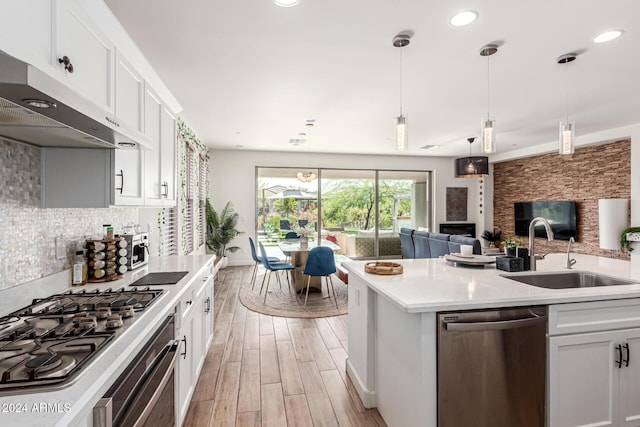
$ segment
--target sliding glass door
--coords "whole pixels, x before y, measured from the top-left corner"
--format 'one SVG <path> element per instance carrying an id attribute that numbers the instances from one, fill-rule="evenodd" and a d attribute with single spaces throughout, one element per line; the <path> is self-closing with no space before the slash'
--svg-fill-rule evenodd
<path id="1" fill-rule="evenodd" d="M 256 171 L 257 179 L 256 216 L 257 238 L 267 245 L 276 245 L 279 240 L 283 239 L 288 231 L 303 227 L 311 228 L 320 243 L 327 239 L 341 247 L 336 253 L 352 259 L 368 259 L 397 258 L 401 256 L 399 233 L 401 227 L 430 229 L 432 224 L 432 206 L 431 173 L 427 171 L 351 170 L 343 169 L 317 169 L 301 171 L 293 168 L 268 168 L 258 167 Z"/>

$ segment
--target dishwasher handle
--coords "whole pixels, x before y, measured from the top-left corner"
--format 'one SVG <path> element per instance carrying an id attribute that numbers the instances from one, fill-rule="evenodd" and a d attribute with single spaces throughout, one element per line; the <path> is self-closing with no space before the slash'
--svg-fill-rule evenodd
<path id="1" fill-rule="evenodd" d="M 546 323 L 547 319 L 546 315 L 540 316 L 518 319 L 501 321 L 479 322 L 445 322 L 444 325 L 445 329 L 449 331 L 476 331 L 499 330 L 504 330 L 522 328 L 537 325 L 541 323 Z"/>

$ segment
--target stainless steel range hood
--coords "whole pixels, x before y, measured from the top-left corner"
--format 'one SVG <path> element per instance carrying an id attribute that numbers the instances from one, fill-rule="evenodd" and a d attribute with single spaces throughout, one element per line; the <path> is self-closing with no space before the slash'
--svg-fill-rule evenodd
<path id="1" fill-rule="evenodd" d="M 39 146 L 52 147 L 116 148 L 133 144 L 148 145 L 143 134 L 137 131 L 124 128 L 118 125 L 114 117 L 50 76 L 34 67 L 0 51 L 0 136 Z"/>

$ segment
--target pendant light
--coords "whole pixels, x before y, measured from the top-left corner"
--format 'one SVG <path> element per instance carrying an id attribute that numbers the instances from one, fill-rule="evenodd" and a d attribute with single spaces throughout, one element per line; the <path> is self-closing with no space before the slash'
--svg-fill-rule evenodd
<path id="1" fill-rule="evenodd" d="M 574 61 L 578 55 L 574 53 L 568 53 L 557 58 L 557 64 L 563 64 L 565 68 L 566 86 L 565 113 L 565 121 L 560 121 L 559 132 L 559 154 L 564 155 L 569 155 L 574 153 L 575 137 L 575 123 L 569 121 L 568 111 L 569 97 L 569 91 L 568 87 L 569 83 L 567 67 L 567 64 Z"/>
<path id="2" fill-rule="evenodd" d="M 469 157 L 466 157 L 455 159 L 455 178 L 478 178 L 489 174 L 488 157 L 484 156 L 471 156 L 471 146 L 475 139 L 475 137 L 466 138 L 469 143 Z"/>
<path id="3" fill-rule="evenodd" d="M 489 110 L 490 88 L 490 72 L 489 57 L 498 52 L 498 46 L 494 44 L 488 44 L 481 48 L 480 55 L 487 58 L 487 116 L 481 120 L 481 130 L 482 140 L 481 151 L 484 153 L 492 153 L 496 152 L 495 129 L 495 121 L 490 116 Z"/>
<path id="4" fill-rule="evenodd" d="M 410 36 L 405 34 L 398 34 L 393 39 L 393 46 L 400 48 L 400 115 L 394 118 L 394 139 L 397 151 L 405 151 L 408 147 L 408 143 L 407 120 L 406 115 L 404 115 L 402 111 L 403 91 L 403 65 L 402 48 L 410 44 Z"/>

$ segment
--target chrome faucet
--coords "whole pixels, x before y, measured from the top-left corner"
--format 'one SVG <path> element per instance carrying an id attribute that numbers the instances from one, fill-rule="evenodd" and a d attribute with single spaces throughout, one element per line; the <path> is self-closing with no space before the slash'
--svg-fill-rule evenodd
<path id="1" fill-rule="evenodd" d="M 571 258 L 571 247 L 572 243 L 576 243 L 573 237 L 570 237 L 567 252 L 567 258 L 566 269 L 571 269 L 573 265 L 577 262 L 576 260 Z"/>
<path id="2" fill-rule="evenodd" d="M 546 230 L 547 236 L 549 241 L 551 241 L 555 238 L 553 232 L 549 223 L 545 218 L 541 217 L 536 217 L 530 222 L 529 227 L 529 245 L 528 249 L 530 258 L 530 271 L 536 271 L 536 260 L 544 257 L 535 255 L 534 250 L 535 226 L 537 222 L 542 222 Z"/>

